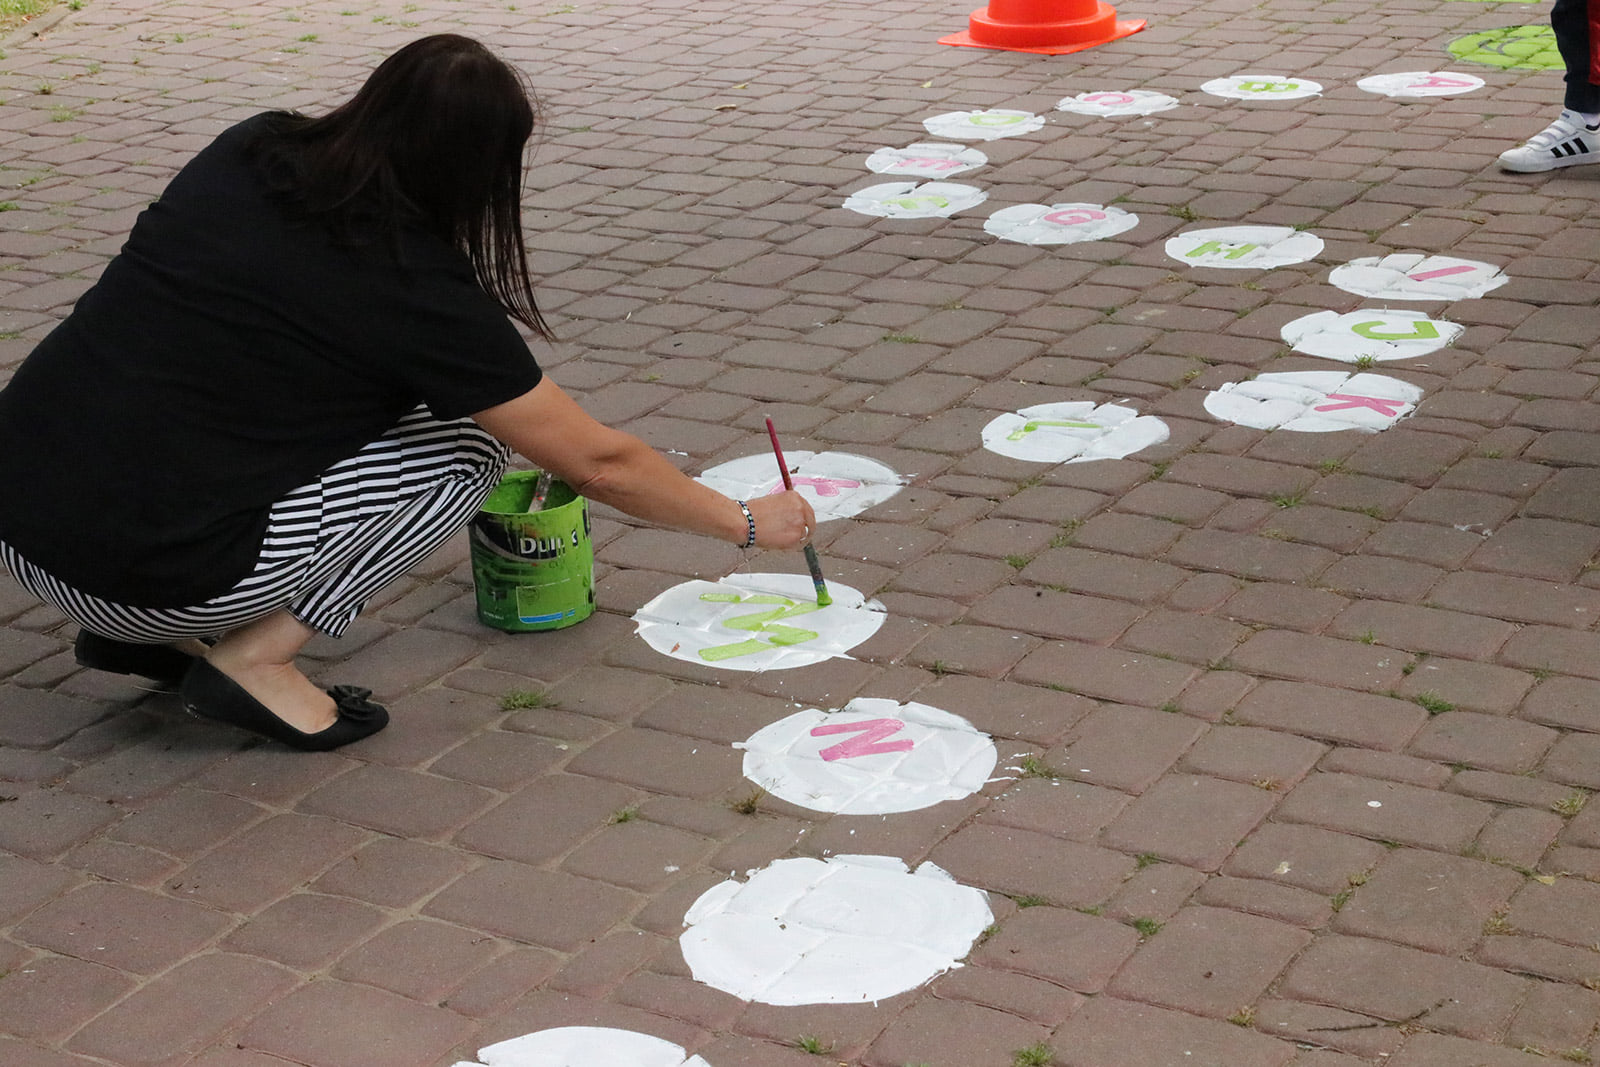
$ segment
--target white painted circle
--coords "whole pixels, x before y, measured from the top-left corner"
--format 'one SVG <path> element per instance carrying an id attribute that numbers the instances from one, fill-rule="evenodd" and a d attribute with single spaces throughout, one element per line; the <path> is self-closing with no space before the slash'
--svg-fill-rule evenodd
<path id="1" fill-rule="evenodd" d="M 1425 301 L 1430 300 L 1450 301 L 1478 297 L 1507 283 L 1511 279 L 1493 264 L 1453 257 L 1407 253 L 1398 253 L 1380 257 L 1359 258 L 1335 268 L 1330 274 L 1330 282 L 1345 291 L 1370 298 Z"/>
<path id="2" fill-rule="evenodd" d="M 1138 216 L 1116 207 L 1081 203 L 1050 204 L 1025 204 L 1002 208 L 991 215 L 984 225 L 985 232 L 1000 239 L 1034 245 L 1074 243 L 1106 239 L 1130 230 L 1139 224 Z"/>
<path id="3" fill-rule="evenodd" d="M 626 1030 L 594 1027 L 563 1027 L 528 1034 L 483 1048 L 478 1053 L 481 1064 L 458 1063 L 454 1067 L 710 1067 L 710 1063 L 698 1056 L 689 1056 L 685 1049 L 662 1039 Z"/>
<path id="4" fill-rule="evenodd" d="M 715 582 L 694 580 L 667 589 L 634 614 L 638 635 L 659 652 L 688 662 L 725 669 L 753 672 L 800 667 L 847 656 L 848 650 L 872 637 L 887 618 L 882 604 L 841 583 L 827 582 L 833 604 L 819 607 L 810 575 L 759 573 L 730 575 Z"/>
<path id="5" fill-rule="evenodd" d="M 948 217 L 959 211 L 974 207 L 987 200 L 987 194 L 976 187 L 957 183 L 941 182 L 894 182 L 869 186 L 850 195 L 843 203 L 844 208 L 866 215 L 889 218 L 925 218 Z"/>
<path id="6" fill-rule="evenodd" d="M 1000 109 L 952 112 L 925 119 L 922 124 L 931 135 L 960 140 L 991 140 L 1023 134 L 1041 129 L 1045 124 L 1044 118 L 1027 111 Z"/>
<path id="7" fill-rule="evenodd" d="M 1328 432 L 1354 430 L 1371 433 L 1385 429 L 1412 412 L 1423 391 L 1414 385 L 1382 375 L 1336 371 L 1267 373 L 1248 381 L 1227 384 L 1207 395 L 1204 408 L 1218 419 L 1260 429 L 1279 429 L 1303 432 Z"/>
<path id="8" fill-rule="evenodd" d="M 1060 111 L 1098 117 L 1143 116 L 1175 108 L 1180 104 L 1175 97 L 1149 90 L 1133 89 L 1129 90 L 1100 90 L 1063 98 L 1055 107 Z"/>
<path id="9" fill-rule="evenodd" d="M 1244 225 L 1193 230 L 1175 235 L 1165 242 L 1165 252 L 1169 257 L 1192 266 L 1232 269 L 1259 269 L 1285 266 L 1314 259 L 1323 250 L 1324 242 L 1314 233 L 1281 226 Z"/>
<path id="10" fill-rule="evenodd" d="M 960 885 L 933 863 L 923 863 L 913 874 L 895 857 L 839 855 L 823 860 L 804 858 L 781 859 L 754 873 L 746 883 L 729 880 L 709 889 L 687 912 L 679 945 L 695 979 L 745 1000 L 777 1005 L 872 1002 L 916 988 L 959 963 L 994 918 L 982 890 Z"/>
<path id="11" fill-rule="evenodd" d="M 742 768 L 747 778 L 778 798 L 812 810 L 845 814 L 888 814 L 922 809 L 943 801 L 966 797 L 984 787 L 998 759 L 993 741 L 962 718 L 929 705 L 878 698 L 856 698 L 835 711 L 808 709 L 769 725 L 734 747 L 746 750 Z"/>
<path id="12" fill-rule="evenodd" d="M 891 498 L 901 490 L 906 479 L 884 464 L 866 457 L 840 452 L 793 451 L 784 453 L 795 488 L 812 506 L 819 522 L 850 517 Z M 734 499 L 747 499 L 783 492 L 784 486 L 772 454 L 756 454 L 720 464 L 699 475 L 698 481 Z"/>
<path id="13" fill-rule="evenodd" d="M 883 147 L 871 154 L 865 164 L 872 172 L 926 178 L 949 177 L 979 168 L 987 164 L 987 156 L 979 150 L 959 145 L 932 143 L 916 143 L 903 148 Z"/>
<path id="14" fill-rule="evenodd" d="M 1309 79 L 1280 74 L 1249 72 L 1206 81 L 1201 87 L 1204 92 L 1219 97 L 1238 100 L 1289 100 L 1302 99 L 1319 95 L 1323 87 L 1318 83 Z"/>
<path id="15" fill-rule="evenodd" d="M 1357 87 L 1367 92 L 1390 97 L 1405 98 L 1442 97 L 1474 91 L 1484 86 L 1486 81 L 1474 75 L 1454 72 L 1404 72 L 1372 75 L 1358 81 Z"/>
<path id="16" fill-rule="evenodd" d="M 1051 463 L 1119 459 L 1167 439 L 1169 432 L 1165 423 L 1157 417 L 1139 415 L 1135 410 L 1117 405 L 1078 401 L 1036 405 L 996 417 L 982 429 L 984 448 L 1016 459 Z"/>
<path id="17" fill-rule="evenodd" d="M 1343 314 L 1332 311 L 1321 311 L 1293 320 L 1281 329 L 1282 339 L 1296 350 L 1310 355 L 1353 363 L 1365 359 L 1380 361 L 1402 360 L 1426 355 L 1450 344 L 1465 331 L 1461 325 L 1428 317 L 1424 313 L 1405 310 L 1383 309 L 1379 310 L 1360 310 Z"/>

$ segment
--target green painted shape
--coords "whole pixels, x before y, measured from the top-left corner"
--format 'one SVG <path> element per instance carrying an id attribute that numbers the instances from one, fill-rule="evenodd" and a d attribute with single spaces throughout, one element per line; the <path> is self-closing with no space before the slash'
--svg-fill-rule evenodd
<path id="1" fill-rule="evenodd" d="M 767 650 L 770 646 L 754 638 L 751 638 L 741 642 L 702 649 L 698 655 L 707 662 L 714 662 L 758 653 Z"/>
<path id="2" fill-rule="evenodd" d="M 769 639 L 764 642 L 755 638 L 724 645 L 707 647 L 699 652 L 701 659 L 712 662 L 758 653 L 773 648 L 802 644 L 820 637 L 819 632 L 783 625 L 778 621 L 820 610 L 821 604 L 797 601 L 771 594 L 757 594 L 746 597 L 735 594 L 712 593 L 701 595 L 701 601 L 724 603 L 777 605 L 770 610 L 723 620 L 720 624 L 729 629 L 762 633 Z"/>
<path id="3" fill-rule="evenodd" d="M 1446 50 L 1460 60 L 1506 69 L 1564 69 L 1564 63 L 1557 49 L 1553 32 L 1548 26 L 1524 25 L 1481 32 L 1460 37 L 1450 42 Z"/>
<path id="4" fill-rule="evenodd" d="M 1231 260 L 1240 258 L 1260 247 L 1255 244 L 1240 244 L 1236 245 L 1230 242 L 1226 243 L 1211 239 L 1185 254 L 1186 258 L 1194 258 L 1209 254 L 1222 253 L 1223 257 Z"/>
<path id="5" fill-rule="evenodd" d="M 1391 332 L 1383 330 L 1384 324 L 1380 319 L 1351 326 L 1352 331 L 1362 337 L 1379 341 L 1418 340 L 1431 340 L 1440 338 L 1439 330 L 1430 322 L 1426 321 L 1415 322 L 1411 331 Z"/>
<path id="6" fill-rule="evenodd" d="M 884 201 L 887 204 L 908 211 L 922 210 L 930 207 L 936 209 L 944 209 L 950 205 L 948 199 L 930 194 L 921 196 L 909 196 L 894 198 Z"/>
<path id="7" fill-rule="evenodd" d="M 1025 436 L 1034 432 L 1043 427 L 1082 428 L 1094 430 L 1103 429 L 1100 425 L 1089 422 L 1057 420 L 1031 420 L 1007 435 L 1007 441 L 1021 441 Z"/>
<path id="8" fill-rule="evenodd" d="M 819 636 L 818 632 L 776 624 L 771 624 L 764 631 L 769 637 L 773 645 L 786 646 L 801 644 L 815 639 Z"/>

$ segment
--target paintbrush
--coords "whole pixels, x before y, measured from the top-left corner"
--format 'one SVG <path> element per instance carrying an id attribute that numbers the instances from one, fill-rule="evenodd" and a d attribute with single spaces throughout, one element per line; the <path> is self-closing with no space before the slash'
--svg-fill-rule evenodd
<path id="1" fill-rule="evenodd" d="M 527 510 L 532 513 L 542 511 L 553 480 L 553 474 L 548 471 L 542 471 L 536 481 L 532 499 Z"/>
<path id="2" fill-rule="evenodd" d="M 833 600 L 826 587 L 816 551 L 808 538 L 803 547 L 804 554 L 816 592 L 818 605 L 824 607 L 832 604 Z M 765 421 L 768 433 L 786 490 L 793 491 L 794 486 L 782 452 L 772 420 L 768 417 Z"/>

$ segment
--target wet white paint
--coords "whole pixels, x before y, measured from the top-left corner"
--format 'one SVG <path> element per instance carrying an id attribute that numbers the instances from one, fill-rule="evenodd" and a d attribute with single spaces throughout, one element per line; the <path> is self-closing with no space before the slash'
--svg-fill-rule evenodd
<path id="1" fill-rule="evenodd" d="M 1168 439 L 1168 426 L 1157 417 L 1139 415 L 1135 410 L 1119 405 L 1077 401 L 1036 405 L 999 416 L 985 426 L 982 433 L 984 448 L 1013 458 L 1035 462 L 1058 463 L 1121 458 Z"/>
<path id="2" fill-rule="evenodd" d="M 844 208 L 869 216 L 901 219 L 947 217 L 980 204 L 987 199 L 987 194 L 976 187 L 952 182 L 891 182 L 866 187 L 851 194 L 843 203 Z"/>
<path id="3" fill-rule="evenodd" d="M 1055 107 L 1060 111 L 1097 117 L 1145 116 L 1178 107 L 1179 102 L 1175 97 L 1149 90 L 1132 89 L 1128 90 L 1100 90 L 1063 98 Z"/>
<path id="4" fill-rule="evenodd" d="M 1511 279 L 1493 264 L 1454 257 L 1413 253 L 1396 253 L 1381 257 L 1360 258 L 1335 268 L 1330 274 L 1329 281 L 1340 289 L 1362 296 L 1380 299 L 1430 301 L 1451 301 L 1481 296 L 1507 283 Z"/>
<path id="5" fill-rule="evenodd" d="M 626 1030 L 592 1027 L 564 1027 L 528 1034 L 483 1048 L 478 1052 L 480 1063 L 457 1063 L 454 1067 L 712 1067 L 704 1058 L 688 1055 L 685 1049 L 662 1039 Z"/>
<path id="6" fill-rule="evenodd" d="M 785 451 L 795 489 L 811 504 L 820 522 L 850 517 L 891 498 L 902 489 L 906 479 L 886 465 L 870 458 L 842 452 Z M 783 484 L 772 453 L 761 453 L 727 462 L 707 470 L 696 480 L 728 496 L 747 500 L 783 491 Z"/>
<path id="7" fill-rule="evenodd" d="M 1349 362 L 1367 359 L 1380 362 L 1413 358 L 1425 355 L 1449 345 L 1465 331 L 1459 324 L 1431 318 L 1420 312 L 1390 309 L 1356 311 L 1343 314 L 1331 311 L 1318 312 L 1290 321 L 1281 330 L 1282 339 L 1298 351 L 1315 356 Z"/>
<path id="8" fill-rule="evenodd" d="M 960 145 L 933 143 L 916 143 L 903 148 L 883 147 L 871 154 L 866 161 L 867 168 L 875 173 L 924 178 L 949 177 L 979 168 L 987 164 L 987 156 L 979 150 Z"/>
<path id="9" fill-rule="evenodd" d="M 957 884 L 945 871 L 928 862 L 912 873 L 895 857 L 842 855 L 823 860 L 804 858 L 781 859 L 753 874 L 745 884 L 732 879 L 709 889 L 687 912 L 679 945 L 695 979 L 745 1000 L 778 1005 L 875 1002 L 908 991 L 957 966 L 993 918 L 983 891 Z"/>
<path id="10" fill-rule="evenodd" d="M 1486 81 L 1474 75 L 1454 72 L 1402 72 L 1368 76 L 1357 82 L 1358 88 L 1370 93 L 1403 99 L 1450 96 L 1473 91 L 1484 86 Z"/>
<path id="11" fill-rule="evenodd" d="M 1329 432 L 1354 430 L 1371 433 L 1387 428 L 1411 412 L 1423 394 L 1421 388 L 1391 377 L 1365 373 L 1350 374 L 1340 371 L 1268 373 L 1251 380 L 1225 385 L 1205 397 L 1204 408 L 1218 419 L 1260 429 L 1279 429 L 1302 432 Z"/>
<path id="12" fill-rule="evenodd" d="M 1272 73 L 1249 72 L 1210 80 L 1204 83 L 1201 88 L 1206 93 L 1227 99 L 1252 101 L 1305 99 L 1319 95 L 1323 88 L 1319 83 L 1306 78 Z"/>
<path id="13" fill-rule="evenodd" d="M 634 615 L 638 633 L 653 649 L 675 658 L 705 666 L 751 672 L 802 667 L 834 658 L 848 658 L 847 651 L 871 637 L 882 625 L 886 617 L 883 605 L 845 584 L 830 581 L 826 584 L 834 603 L 826 607 L 817 605 L 815 589 L 808 574 L 734 574 L 715 582 L 696 580 L 673 586 L 642 607 Z"/>
<path id="14" fill-rule="evenodd" d="M 903 703 L 881 698 L 856 698 L 837 710 L 808 709 L 769 725 L 734 747 L 746 750 L 742 768 L 749 779 L 778 798 L 812 810 L 846 814 L 889 814 L 921 809 L 943 801 L 969 796 L 983 787 L 999 759 L 993 741 L 961 717 L 919 702 Z"/>
<path id="15" fill-rule="evenodd" d="M 922 126 L 932 135 L 957 140 L 991 140 L 1020 135 L 1041 129 L 1045 124 L 1044 118 L 1030 112 L 1003 109 L 951 112 L 925 119 Z"/>
<path id="16" fill-rule="evenodd" d="M 1109 238 L 1133 229 L 1139 222 L 1138 216 L 1116 207 L 1084 203 L 1062 203 L 1053 205 L 1025 204 L 1003 208 L 991 215 L 984 225 L 985 232 L 1004 240 L 1035 245 L 1075 243 Z"/>
<path id="17" fill-rule="evenodd" d="M 1314 259 L 1323 250 L 1324 242 L 1315 233 L 1279 226 L 1244 225 L 1193 230 L 1178 234 L 1168 239 L 1164 245 L 1167 256 L 1191 266 L 1231 269 L 1261 269 L 1285 266 Z"/>

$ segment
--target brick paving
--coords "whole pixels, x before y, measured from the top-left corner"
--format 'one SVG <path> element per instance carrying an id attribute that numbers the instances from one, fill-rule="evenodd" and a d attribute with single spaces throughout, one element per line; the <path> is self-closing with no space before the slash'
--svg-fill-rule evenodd
<path id="1" fill-rule="evenodd" d="M 1437 1 L 1123 3 L 1149 29 L 1105 48 L 1058 58 L 946 48 L 936 38 L 963 28 L 965 5 L 449 0 L 210 4 L 189 0 L 87 0 L 4 41 L 0 63 L 0 382 L 73 303 L 175 169 L 224 126 L 261 109 L 334 103 L 384 54 L 421 33 L 458 30 L 485 38 L 524 69 L 549 106 L 525 204 L 542 299 L 562 340 L 540 358 L 598 416 L 639 433 L 692 472 L 763 449 L 762 416 L 774 417 L 789 447 L 878 458 L 911 480 L 894 499 L 818 534 L 829 576 L 882 599 L 890 620 L 852 659 L 751 675 L 663 658 L 632 635 L 631 611 L 684 577 L 801 568 L 797 553 L 754 555 L 598 515 L 600 614 L 569 632 L 509 637 L 475 622 L 464 543 L 456 542 L 389 590 L 346 639 L 307 648 L 316 677 L 371 685 L 396 712 L 389 731 L 334 754 L 298 754 L 183 718 L 173 699 L 73 664 L 71 625 L 0 577 L 0 1063 L 52 1067 L 446 1067 L 494 1041 L 562 1025 L 612 1025 L 675 1042 L 717 1067 L 1007 1067 L 1038 1046 L 1060 1067 L 1521 1067 L 1600 1056 L 1600 808 L 1583 804 L 1600 784 L 1600 414 L 1599 170 L 1508 177 L 1492 157 L 1541 125 L 1559 100 L 1559 74 L 1473 67 L 1443 53 L 1461 33 L 1543 20 L 1543 8 Z M 988 895 L 996 920 L 959 969 L 875 1005 L 755 1005 L 695 981 L 676 943 L 688 904 L 730 873 L 839 851 L 932 861 Z M 1379 369 L 1425 390 L 1413 416 L 1378 434 L 1260 431 L 1217 421 L 1201 405 L 1206 391 L 1262 372 L 1332 368 L 1281 343 L 1281 326 L 1312 311 L 1374 306 L 1326 282 L 1338 263 L 1410 250 L 1485 259 L 1513 278 L 1487 297 L 1417 305 L 1466 329 L 1447 349 Z M 997 740 L 1001 770 L 979 795 L 899 816 L 828 816 L 754 791 L 732 746 L 803 704 L 835 708 L 856 695 L 920 701 L 961 715 Z M 945 220 L 875 220 L 841 209 L 873 149 L 927 140 L 923 117 L 991 106 L 1046 114 L 1043 131 L 982 144 L 989 205 Z M 1122 459 L 1049 466 L 983 451 L 978 432 L 1001 412 L 1066 399 L 1122 403 L 1167 421 L 1169 440 Z M 1164 239 L 1189 228 L 1250 223 L 1308 228 L 1327 243 L 1315 261 L 1262 272 L 1183 267 L 1163 254 Z M 1041 248 L 994 240 L 980 226 L 993 207 L 1069 200 L 1119 205 L 1140 223 L 1112 240 Z M 1367 73 L 1447 69 L 1478 72 L 1489 85 L 1470 95 L 1405 102 L 1358 91 Z M 1325 85 L 1314 99 L 1249 105 L 1203 95 L 1201 81 L 1249 70 L 1306 76 Z M 1055 113 L 1060 97 L 1106 88 L 1151 88 L 1180 98 L 1180 109 L 1131 120 Z"/>

